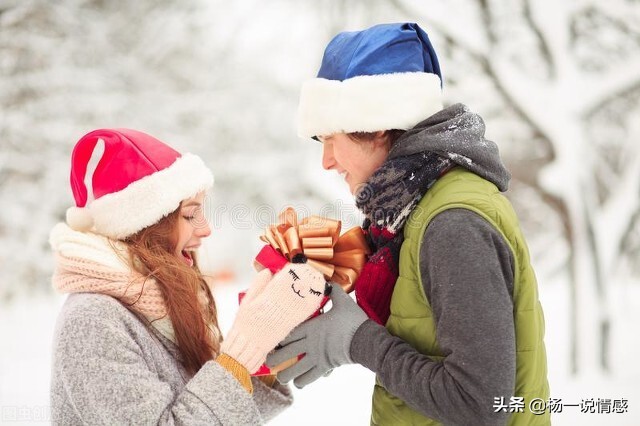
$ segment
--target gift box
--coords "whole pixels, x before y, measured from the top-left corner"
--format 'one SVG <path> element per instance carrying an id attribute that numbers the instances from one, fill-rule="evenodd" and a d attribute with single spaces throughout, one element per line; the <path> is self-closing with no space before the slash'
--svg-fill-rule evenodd
<path id="1" fill-rule="evenodd" d="M 306 258 L 306 263 L 313 267 L 323 274 L 326 280 L 338 284 L 348 293 L 352 291 L 356 280 L 366 261 L 370 251 L 361 227 L 354 227 L 341 235 L 341 221 L 315 216 L 310 216 L 299 221 L 296 211 L 292 208 L 287 208 L 279 214 L 279 223 L 268 226 L 260 239 L 267 244 L 263 247 L 255 258 L 254 265 L 258 271 L 267 268 L 274 274 L 289 262 L 296 262 L 296 256 Z M 305 355 L 301 354 L 296 357 L 270 369 L 264 364 L 253 376 L 274 374 L 292 365 Z M 320 315 L 329 298 L 325 296 L 319 309 L 310 318 Z M 240 302 L 245 293 L 241 292 L 238 297 Z"/>

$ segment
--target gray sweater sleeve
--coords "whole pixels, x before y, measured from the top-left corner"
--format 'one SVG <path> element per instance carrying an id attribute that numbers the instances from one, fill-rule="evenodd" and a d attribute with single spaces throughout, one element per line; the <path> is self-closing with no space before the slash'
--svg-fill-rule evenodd
<path id="1" fill-rule="evenodd" d="M 385 328 L 368 319 L 358 330 L 351 345 L 351 355 L 354 360 L 375 372 L 387 390 L 423 414 L 449 425 L 506 424 L 509 413 L 494 413 L 493 405 L 495 397 L 503 396 L 507 399 L 512 396 L 515 384 L 515 339 L 512 296 L 513 284 L 513 260 L 510 250 L 501 235 L 479 215 L 465 209 L 451 209 L 438 214 L 427 227 L 420 253 L 420 271 L 426 294 L 433 309 L 438 342 L 445 357 L 441 362 L 436 362 L 418 352 L 402 340 L 389 334 Z"/>
<path id="2" fill-rule="evenodd" d="M 178 362 L 134 315 L 112 298 L 102 295 L 78 294 L 69 296 L 58 319 L 54 344 L 51 395 L 53 424 L 229 424 L 262 424 L 291 403 L 291 395 L 285 387 L 271 389 L 254 380 L 255 391 L 253 398 L 226 369 L 214 361 L 209 361 L 192 377 L 186 377 Z"/>

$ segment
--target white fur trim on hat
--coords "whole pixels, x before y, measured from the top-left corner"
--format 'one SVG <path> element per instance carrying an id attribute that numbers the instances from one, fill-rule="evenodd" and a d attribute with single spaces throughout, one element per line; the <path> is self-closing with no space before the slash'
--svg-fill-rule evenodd
<path id="1" fill-rule="evenodd" d="M 443 108 L 442 93 L 440 79 L 436 74 L 420 72 L 412 72 L 353 77 L 343 81 L 318 78 L 307 81 L 302 85 L 298 114 L 298 136 L 303 137 L 311 137 L 336 133 L 365 132 L 393 129 L 410 129 L 418 123 L 439 111 Z"/>
<path id="2" fill-rule="evenodd" d="M 156 223 L 161 219 L 179 207 L 180 202 L 195 195 L 199 192 L 210 188 L 213 184 L 214 179 L 212 173 L 198 156 L 191 154 L 184 154 L 175 161 L 171 166 L 136 181 L 120 191 L 102 196 L 81 209 L 83 221 L 87 214 L 93 221 L 92 231 L 114 239 L 122 239 Z M 77 230 L 74 226 L 76 217 L 74 209 L 68 220 L 69 226 Z"/>

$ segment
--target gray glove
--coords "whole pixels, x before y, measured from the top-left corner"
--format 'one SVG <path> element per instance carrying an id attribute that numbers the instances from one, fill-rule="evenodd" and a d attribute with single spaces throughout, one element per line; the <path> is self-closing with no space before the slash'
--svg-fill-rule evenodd
<path id="1" fill-rule="evenodd" d="M 332 307 L 329 311 L 299 325 L 281 342 L 279 347 L 267 357 L 266 366 L 273 367 L 300 354 L 306 354 L 301 360 L 278 373 L 277 377 L 280 382 L 285 383 L 294 379 L 294 385 L 299 388 L 306 386 L 341 365 L 353 363 L 350 354 L 351 341 L 357 329 L 368 317 L 355 302 L 339 285 L 333 284 L 331 295 Z"/>

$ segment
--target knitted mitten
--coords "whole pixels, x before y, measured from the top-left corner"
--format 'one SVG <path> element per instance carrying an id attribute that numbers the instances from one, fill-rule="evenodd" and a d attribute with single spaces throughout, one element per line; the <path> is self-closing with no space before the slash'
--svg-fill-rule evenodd
<path id="1" fill-rule="evenodd" d="M 289 263 L 269 280 L 271 273 L 267 270 L 261 271 L 243 299 L 233 324 L 226 338 L 221 344 L 221 352 L 227 354 L 246 367 L 250 373 L 255 373 L 265 360 L 267 354 L 282 340 L 288 335 L 291 330 L 306 319 L 318 309 L 323 299 L 327 286 L 322 274 L 306 264 L 295 264 Z"/>

